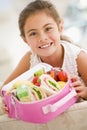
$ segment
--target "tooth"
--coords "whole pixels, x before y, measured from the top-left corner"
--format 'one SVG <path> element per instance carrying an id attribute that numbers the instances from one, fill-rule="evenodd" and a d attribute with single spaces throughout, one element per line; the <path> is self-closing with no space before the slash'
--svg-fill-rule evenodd
<path id="1" fill-rule="evenodd" d="M 45 48 L 50 46 L 50 43 L 42 46 L 41 47 L 41 48 Z"/>

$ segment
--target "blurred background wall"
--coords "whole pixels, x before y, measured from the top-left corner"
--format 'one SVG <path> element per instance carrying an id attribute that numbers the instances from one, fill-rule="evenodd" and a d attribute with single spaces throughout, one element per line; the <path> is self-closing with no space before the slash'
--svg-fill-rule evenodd
<path id="1" fill-rule="evenodd" d="M 24 43 L 20 37 L 20 34 L 18 26 L 18 17 L 20 12 L 28 3 L 32 1 L 33 0 L 0 0 L 0 81 L 4 81 L 13 70 L 16 66 L 21 57 L 29 50 L 29 47 Z M 63 18 L 65 22 L 65 29 L 64 33 L 69 36 L 78 44 L 82 47 L 86 49 L 87 49 L 87 0 L 53 0 L 49 0 L 52 1 L 58 10 L 60 14 Z"/>

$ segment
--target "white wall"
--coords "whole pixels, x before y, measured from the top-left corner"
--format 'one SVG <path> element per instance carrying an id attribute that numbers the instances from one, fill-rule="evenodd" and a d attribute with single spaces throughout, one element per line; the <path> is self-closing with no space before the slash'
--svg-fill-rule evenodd
<path id="1" fill-rule="evenodd" d="M 0 0 L 0 56 L 1 54 L 0 59 L 0 81 L 1 81 L 7 78 L 7 77 L 12 71 L 17 64 L 20 59 L 25 53 L 27 50 L 28 52 L 29 47 L 24 43 L 20 37 L 19 29 L 18 28 L 18 24 L 17 22 L 19 13 L 24 7 L 26 5 L 31 1 L 33 0 Z M 57 7 L 60 11 L 63 16 L 63 12 L 64 13 L 63 9 L 65 10 L 66 5 L 68 0 L 60 0 L 62 1 L 56 0 L 51 0 L 53 3 L 57 5 Z M 60 7 L 62 6 L 63 8 Z"/>
<path id="2" fill-rule="evenodd" d="M 28 3 L 33 0 L 0 0 L 0 81 L 2 81 L 6 79 L 6 78 L 12 71 L 17 64 L 20 59 L 26 52 L 27 50 L 28 52 L 29 47 L 24 43 L 20 37 L 19 29 L 18 28 L 18 24 L 17 22 L 19 13 L 23 8 Z M 63 16 L 66 10 L 68 3 L 69 5 L 69 0 L 51 0 L 55 5 L 62 16 Z M 84 39 L 85 42 L 87 42 L 87 39 Z M 84 44 L 85 46 L 85 43 Z"/>

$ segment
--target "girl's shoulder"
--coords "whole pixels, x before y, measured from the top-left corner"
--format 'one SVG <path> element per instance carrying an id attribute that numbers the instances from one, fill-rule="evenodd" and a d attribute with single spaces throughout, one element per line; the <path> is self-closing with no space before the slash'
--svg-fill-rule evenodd
<path id="1" fill-rule="evenodd" d="M 83 52 L 87 53 L 87 50 L 86 50 L 82 48 L 78 45 L 74 43 L 75 42 L 70 43 L 66 41 L 62 41 L 61 43 L 63 46 L 66 52 L 67 51 L 69 52 L 67 53 L 72 53 L 75 57 L 79 55 L 79 53 L 83 51 Z"/>
<path id="2" fill-rule="evenodd" d="M 24 56 L 26 59 L 27 60 L 28 59 L 29 61 L 32 53 L 30 52 L 32 51 L 27 51 L 29 52 L 26 52 Z"/>
<path id="3" fill-rule="evenodd" d="M 29 61 L 31 56 L 31 52 L 29 51 L 27 52 L 26 52 L 22 58 L 23 61 Z"/>
<path id="4" fill-rule="evenodd" d="M 30 67 L 30 63 L 31 55 L 31 51 L 27 51 L 29 52 L 26 52 L 22 58 L 19 63 L 20 64 L 23 66 L 26 66 L 24 67 L 27 71 Z M 25 63 L 26 63 L 26 64 L 25 65 Z"/>

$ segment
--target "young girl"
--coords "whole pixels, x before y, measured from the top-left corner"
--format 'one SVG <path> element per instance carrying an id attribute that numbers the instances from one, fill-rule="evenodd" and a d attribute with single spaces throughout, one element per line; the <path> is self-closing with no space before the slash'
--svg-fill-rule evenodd
<path id="1" fill-rule="evenodd" d="M 18 76 L 31 68 L 37 64 L 41 62 L 44 62 L 49 64 L 53 66 L 54 67 L 61 67 L 66 71 L 67 71 L 70 76 L 71 76 L 71 80 L 73 81 L 72 86 L 73 88 L 74 86 L 78 96 L 82 98 L 87 99 L 87 53 L 82 49 L 70 43 L 69 39 L 65 39 L 67 38 L 62 36 L 62 35 L 64 27 L 64 23 L 62 19 L 59 15 L 54 6 L 49 1 L 39 0 L 35 0 L 25 7 L 21 13 L 20 12 L 19 21 L 19 27 L 22 39 L 30 46 L 31 50 L 23 57 L 14 71 L 11 75 L 5 82 L 4 84 L 6 84 Z"/>

